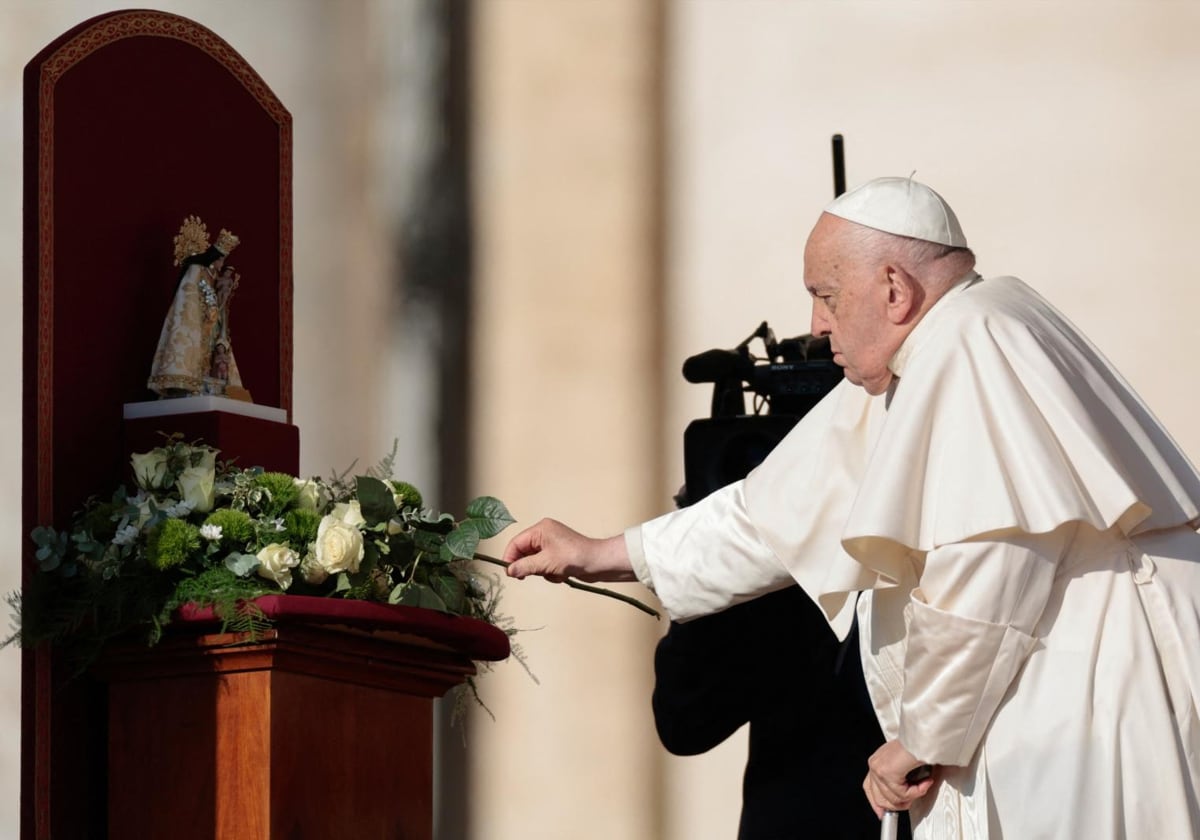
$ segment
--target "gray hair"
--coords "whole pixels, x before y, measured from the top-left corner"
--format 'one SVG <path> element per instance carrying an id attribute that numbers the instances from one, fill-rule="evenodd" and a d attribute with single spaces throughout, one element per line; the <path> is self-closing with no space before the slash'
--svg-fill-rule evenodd
<path id="1" fill-rule="evenodd" d="M 856 224 L 849 233 L 848 241 L 858 257 L 875 261 L 892 260 L 913 276 L 932 283 L 950 283 L 958 280 L 975 266 L 975 255 L 969 248 L 948 246 L 942 244 L 893 234 Z"/>

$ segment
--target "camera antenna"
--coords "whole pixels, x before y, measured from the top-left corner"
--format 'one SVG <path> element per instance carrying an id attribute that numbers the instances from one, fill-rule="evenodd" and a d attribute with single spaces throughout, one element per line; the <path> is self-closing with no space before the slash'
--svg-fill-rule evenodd
<path id="1" fill-rule="evenodd" d="M 843 147 L 843 138 L 841 134 L 833 134 L 832 139 L 833 173 L 834 183 L 834 192 L 835 198 L 844 193 L 846 189 L 845 176 L 845 171 Z"/>

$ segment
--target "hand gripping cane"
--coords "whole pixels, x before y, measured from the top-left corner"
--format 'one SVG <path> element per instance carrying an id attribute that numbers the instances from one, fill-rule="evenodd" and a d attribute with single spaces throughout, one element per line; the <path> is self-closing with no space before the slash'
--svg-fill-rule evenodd
<path id="1" fill-rule="evenodd" d="M 897 840 L 899 813 L 894 811 L 885 810 L 882 817 L 881 824 L 880 840 Z M 922 765 L 907 773 L 906 782 L 910 785 L 916 784 L 929 777 L 932 773 L 932 767 L 928 765 Z"/>

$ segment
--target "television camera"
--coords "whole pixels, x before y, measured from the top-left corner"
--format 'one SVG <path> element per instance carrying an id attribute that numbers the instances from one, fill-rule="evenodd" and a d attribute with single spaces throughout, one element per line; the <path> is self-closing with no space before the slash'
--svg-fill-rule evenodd
<path id="1" fill-rule="evenodd" d="M 684 433 L 685 484 L 675 501 L 682 507 L 697 501 L 713 491 L 745 476 L 768 454 L 802 417 L 843 378 L 842 369 L 833 362 L 828 339 L 808 335 L 778 340 L 765 320 L 753 333 L 733 349 L 712 349 L 687 358 L 683 365 L 683 376 L 690 383 L 713 385 L 711 417 L 691 421 Z M 755 355 L 750 346 L 760 340 L 766 356 Z M 751 414 L 746 411 L 746 394 L 753 395 Z"/>

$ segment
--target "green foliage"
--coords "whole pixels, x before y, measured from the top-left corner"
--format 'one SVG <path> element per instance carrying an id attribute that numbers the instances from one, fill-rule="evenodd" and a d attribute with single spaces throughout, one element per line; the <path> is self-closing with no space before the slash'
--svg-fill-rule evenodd
<path id="1" fill-rule="evenodd" d="M 189 603 L 202 607 L 212 607 L 216 615 L 222 622 L 222 632 L 241 632 L 249 634 L 251 639 L 257 639 L 271 624 L 260 609 L 253 605 L 252 598 L 272 593 L 273 589 L 260 579 L 242 579 L 224 566 L 207 569 L 197 575 L 180 580 L 170 597 L 165 601 L 156 618 L 156 632 L 161 635 L 161 627 L 168 624 L 174 613 L 182 606 Z"/>
<path id="2" fill-rule="evenodd" d="M 515 521 L 503 503 L 494 497 L 482 496 L 471 501 L 468 505 L 466 511 L 467 517 L 465 522 L 471 523 L 482 539 L 487 539 L 497 535 Z"/>
<path id="3" fill-rule="evenodd" d="M 423 499 L 419 490 L 410 483 L 401 481 L 392 481 L 391 484 L 395 497 L 397 508 L 407 508 L 420 509 L 423 505 Z"/>
<path id="4" fill-rule="evenodd" d="M 260 502 L 262 514 L 267 517 L 280 517 L 297 500 L 298 492 L 294 478 L 288 474 L 276 472 L 263 472 L 255 477 L 254 484 L 266 494 Z"/>
<path id="5" fill-rule="evenodd" d="M 315 511 L 303 509 L 294 509 L 287 512 L 284 518 L 284 538 L 286 542 L 299 550 L 315 541 L 322 516 Z"/>
<path id="6" fill-rule="evenodd" d="M 201 545 L 200 531 L 197 527 L 181 519 L 166 519 L 149 534 L 146 551 L 148 561 L 160 571 L 183 564 Z"/>
<path id="7" fill-rule="evenodd" d="M 362 515 L 365 519 L 368 526 L 372 526 L 388 522 L 397 512 L 397 507 L 390 487 L 381 480 L 370 476 L 358 476 L 356 483 L 356 491 Z"/>
<path id="8" fill-rule="evenodd" d="M 204 524 L 221 528 L 220 546 L 225 549 L 240 548 L 245 549 L 252 544 L 256 536 L 254 520 L 245 511 L 231 508 L 220 508 L 211 512 L 205 519 Z"/>

